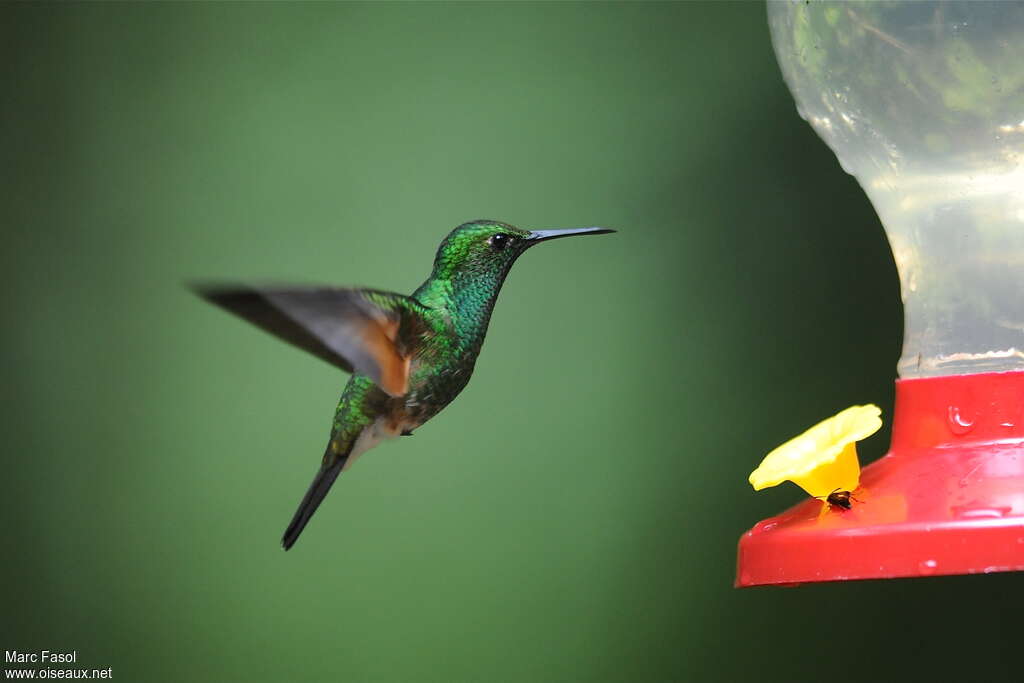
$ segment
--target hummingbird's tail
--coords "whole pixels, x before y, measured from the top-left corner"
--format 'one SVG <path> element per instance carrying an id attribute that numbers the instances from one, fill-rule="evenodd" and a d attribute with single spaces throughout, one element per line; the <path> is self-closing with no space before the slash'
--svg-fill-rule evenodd
<path id="1" fill-rule="evenodd" d="M 346 463 L 348 454 L 340 454 L 334 451 L 329 443 L 323 463 L 293 517 L 282 538 L 282 544 L 285 550 L 290 549 L 294 544 L 328 492 Z"/>

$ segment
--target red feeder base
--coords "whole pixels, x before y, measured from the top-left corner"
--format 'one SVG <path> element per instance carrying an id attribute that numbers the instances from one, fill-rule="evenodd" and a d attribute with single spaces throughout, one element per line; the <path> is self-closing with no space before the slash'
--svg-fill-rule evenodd
<path id="1" fill-rule="evenodd" d="M 873 579 L 1024 570 L 1024 371 L 897 380 L 891 452 L 865 468 L 850 511 L 809 498 L 779 516 L 764 520 L 740 537 L 736 587 L 859 579 Z"/>

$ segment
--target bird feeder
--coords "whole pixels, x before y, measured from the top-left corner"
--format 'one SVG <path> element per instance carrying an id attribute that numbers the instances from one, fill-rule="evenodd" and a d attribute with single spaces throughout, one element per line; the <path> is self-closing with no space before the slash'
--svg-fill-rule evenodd
<path id="1" fill-rule="evenodd" d="M 833 509 L 822 515 L 823 502 L 809 497 L 783 514 L 760 522 L 740 538 L 736 586 L 743 586 L 1024 570 L 1024 2 L 819 2 L 768 2 L 769 23 L 776 55 L 799 112 L 836 154 L 844 170 L 856 177 L 883 221 L 899 273 L 905 313 L 904 348 L 899 364 L 889 453 L 863 469 L 856 501 L 849 510 Z"/>

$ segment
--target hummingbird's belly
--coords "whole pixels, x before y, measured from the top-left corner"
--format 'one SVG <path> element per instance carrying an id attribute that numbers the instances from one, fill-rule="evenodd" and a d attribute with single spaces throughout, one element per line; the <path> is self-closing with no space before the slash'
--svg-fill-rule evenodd
<path id="1" fill-rule="evenodd" d="M 404 423 L 389 417 L 379 417 L 362 431 L 356 440 L 341 471 L 346 470 L 364 453 L 370 450 L 383 441 L 399 436 L 406 427 Z"/>

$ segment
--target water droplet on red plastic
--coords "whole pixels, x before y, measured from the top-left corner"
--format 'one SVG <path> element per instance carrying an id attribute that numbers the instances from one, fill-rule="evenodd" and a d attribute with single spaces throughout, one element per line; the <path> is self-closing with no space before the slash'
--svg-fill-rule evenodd
<path id="1" fill-rule="evenodd" d="M 937 561 L 933 559 L 928 559 L 930 560 L 925 560 L 919 563 L 918 567 L 919 573 L 923 575 L 928 574 L 932 574 L 936 572 L 937 566 Z"/>
<path id="2" fill-rule="evenodd" d="M 948 424 L 953 434 L 958 435 L 962 435 L 967 433 L 972 430 L 975 425 L 975 421 L 967 419 L 962 415 L 958 406 L 950 406 L 948 409 Z"/>

